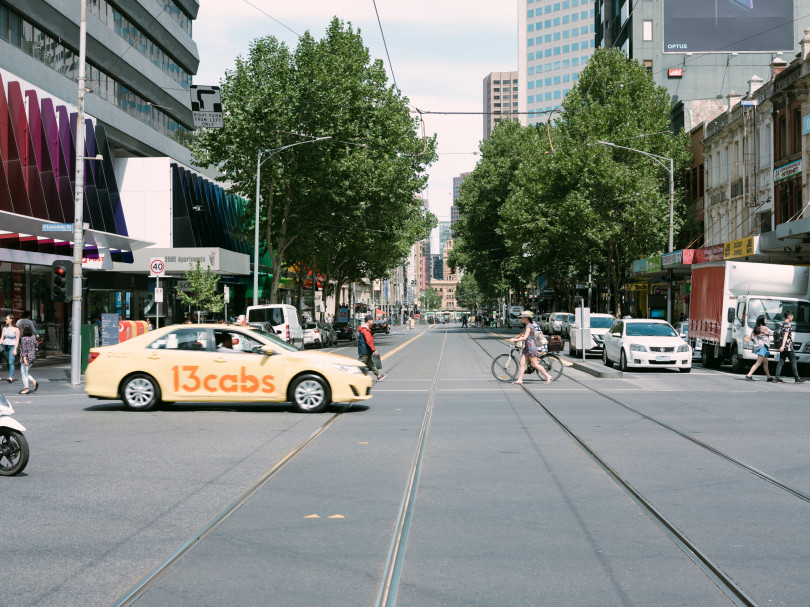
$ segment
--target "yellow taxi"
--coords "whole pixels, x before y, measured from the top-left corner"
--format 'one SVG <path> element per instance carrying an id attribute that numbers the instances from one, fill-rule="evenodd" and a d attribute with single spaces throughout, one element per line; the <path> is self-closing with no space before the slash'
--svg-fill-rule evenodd
<path id="1" fill-rule="evenodd" d="M 246 403 L 291 402 L 299 411 L 320 412 L 331 402 L 363 401 L 370 399 L 372 381 L 363 363 L 355 359 L 333 353 L 303 351 L 266 332 L 249 327 L 218 324 L 174 325 L 154 330 L 116 345 L 91 349 L 85 376 L 85 393 L 96 398 L 120 399 L 132 410 L 149 410 L 161 402 L 242 402 Z"/>

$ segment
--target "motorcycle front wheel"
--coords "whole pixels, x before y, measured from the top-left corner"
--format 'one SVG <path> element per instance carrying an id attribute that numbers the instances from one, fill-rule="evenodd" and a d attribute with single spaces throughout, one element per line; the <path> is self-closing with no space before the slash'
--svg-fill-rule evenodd
<path id="1" fill-rule="evenodd" d="M 9 428 L 4 427 L 0 429 L 0 475 L 6 476 L 10 476 L 18 474 L 23 471 L 28 462 L 29 456 L 29 447 L 27 441 L 22 433 Z"/>

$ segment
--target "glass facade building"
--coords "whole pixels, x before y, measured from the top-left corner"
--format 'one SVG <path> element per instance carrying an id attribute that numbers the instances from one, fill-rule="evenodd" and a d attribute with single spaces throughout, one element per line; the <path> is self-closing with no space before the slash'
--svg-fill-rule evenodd
<path id="1" fill-rule="evenodd" d="M 581 72 L 595 48 L 595 4 L 593 0 L 519 0 L 519 107 L 523 124 L 531 124 L 547 121 L 552 112 L 560 108 L 562 100 L 577 81 Z"/>

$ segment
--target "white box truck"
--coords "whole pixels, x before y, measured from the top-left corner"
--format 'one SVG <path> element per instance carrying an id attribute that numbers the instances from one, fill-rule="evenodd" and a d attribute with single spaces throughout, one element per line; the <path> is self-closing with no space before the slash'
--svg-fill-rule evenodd
<path id="1" fill-rule="evenodd" d="M 783 323 L 785 310 L 793 311 L 794 347 L 798 362 L 810 362 L 810 301 L 807 296 L 810 285 L 810 267 L 730 261 L 704 263 L 693 266 L 690 304 L 689 339 L 694 349 L 694 340 L 702 339 L 702 362 L 705 367 L 718 367 L 724 362 L 729 362 L 735 372 L 742 372 L 755 361 L 750 338 L 757 318 L 764 315 L 768 327 L 772 330 Z M 772 353 L 779 351 L 771 346 Z"/>

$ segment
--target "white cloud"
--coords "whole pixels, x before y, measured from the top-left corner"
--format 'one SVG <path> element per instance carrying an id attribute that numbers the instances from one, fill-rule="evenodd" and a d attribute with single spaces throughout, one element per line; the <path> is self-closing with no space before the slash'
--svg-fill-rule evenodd
<path id="1" fill-rule="evenodd" d="M 517 69 L 516 41 L 517 3 L 487 0 L 412 0 L 408 2 L 376 1 L 397 83 L 414 107 L 429 111 L 468 112 L 482 111 L 482 80 L 488 72 Z M 300 34 L 307 30 L 319 38 L 333 15 L 359 28 L 373 58 L 380 58 L 389 67 L 372 1 L 366 0 L 308 0 L 306 4 L 265 0 L 231 0 L 226 2 L 206 1 L 201 3 L 199 14 L 194 24 L 194 39 L 198 46 L 201 61 L 195 83 L 216 84 L 232 66 L 237 55 L 246 55 L 253 39 L 271 34 L 294 48 L 297 38 L 287 27 Z M 427 114 L 425 118 L 426 132 L 438 134 L 440 158 L 429 170 L 430 179 L 428 193 L 432 210 L 442 217 L 448 217 L 452 198 L 452 177 L 474 168 L 478 156 L 474 156 L 483 132 L 483 118 L 480 114 L 468 116 Z"/>

